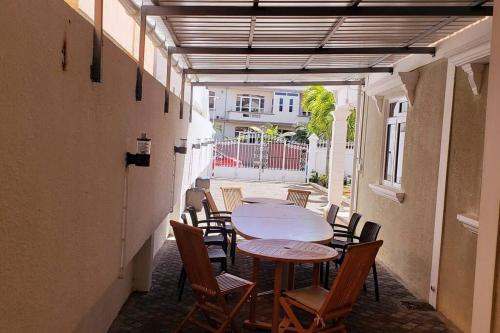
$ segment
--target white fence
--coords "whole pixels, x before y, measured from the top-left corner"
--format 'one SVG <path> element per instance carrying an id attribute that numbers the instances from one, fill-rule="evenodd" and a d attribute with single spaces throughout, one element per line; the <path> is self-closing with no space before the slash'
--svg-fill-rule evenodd
<path id="1" fill-rule="evenodd" d="M 311 171 L 316 171 L 320 175 L 326 174 L 327 166 L 328 162 L 328 149 L 329 149 L 327 140 L 318 140 L 317 148 L 314 155 L 309 158 L 314 158 L 315 162 L 309 164 L 313 166 Z M 354 146 L 354 142 L 346 142 L 346 148 L 344 164 L 344 168 L 345 176 L 352 177 L 353 173 Z M 333 150 L 333 154 L 335 153 Z M 311 150 L 314 151 L 314 149 Z"/>
<path id="2" fill-rule="evenodd" d="M 215 177 L 251 180 L 292 182 L 305 182 L 307 177 L 307 167 L 308 145 L 306 144 L 289 141 L 284 138 L 267 135 L 263 133 L 248 132 L 242 134 L 236 138 L 222 140 L 216 142 L 214 146 L 213 173 Z"/>

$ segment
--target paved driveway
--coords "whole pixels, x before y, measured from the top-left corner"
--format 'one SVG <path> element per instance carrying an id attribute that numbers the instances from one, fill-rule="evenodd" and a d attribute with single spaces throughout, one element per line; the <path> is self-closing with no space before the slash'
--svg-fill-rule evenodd
<path id="1" fill-rule="evenodd" d="M 323 215 L 324 209 L 327 206 L 328 202 L 327 194 L 317 190 L 309 184 L 290 184 L 274 182 L 256 182 L 239 180 L 237 181 L 218 179 L 212 179 L 210 188 L 219 209 L 224 210 L 225 208 L 220 187 L 241 187 L 244 196 L 251 197 L 258 197 L 279 198 L 284 199 L 286 198 L 288 189 L 298 189 L 312 191 L 308 201 L 307 208 L 316 213 Z"/>

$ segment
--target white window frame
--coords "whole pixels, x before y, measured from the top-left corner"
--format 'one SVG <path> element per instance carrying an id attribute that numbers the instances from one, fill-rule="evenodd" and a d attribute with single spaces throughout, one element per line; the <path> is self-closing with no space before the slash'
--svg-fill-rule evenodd
<path id="1" fill-rule="evenodd" d="M 209 102 L 208 104 L 209 108 L 209 112 L 215 112 L 216 108 L 216 103 L 215 105 L 216 99 L 216 93 L 213 91 L 209 91 Z M 213 108 L 210 107 L 210 106 L 211 100 L 213 104 Z"/>
<path id="2" fill-rule="evenodd" d="M 401 161 L 402 165 L 404 165 L 404 152 L 406 141 L 406 139 L 401 151 L 399 145 L 399 129 L 402 123 L 406 126 L 406 120 L 410 107 L 407 98 L 404 96 L 398 96 L 386 100 L 384 111 L 385 115 L 384 120 L 384 139 L 382 159 L 381 182 L 384 186 L 401 189 L 402 184 L 397 182 L 398 157 L 403 154 Z M 393 136 L 392 140 L 393 144 L 392 150 L 395 156 L 391 160 L 391 165 L 387 167 L 388 157 L 387 159 L 388 151 L 388 134 L 389 126 L 394 126 Z M 401 103 L 407 103 L 407 111 L 403 113 L 396 113 L 391 117 L 389 116 L 391 104 L 396 103 L 395 109 L 399 109 Z M 386 179 L 386 169 L 389 167 L 391 171 L 391 179 Z M 404 175 L 401 166 L 401 179 Z"/>
<path id="3" fill-rule="evenodd" d="M 238 112 L 260 113 L 264 113 L 265 107 L 265 98 L 264 96 L 256 95 L 242 94 L 238 94 L 237 97 L 235 110 Z M 243 111 L 243 99 L 248 99 L 248 110 Z M 252 108 L 252 104 L 254 100 L 257 100 L 258 107 L 257 111 L 253 111 Z"/>

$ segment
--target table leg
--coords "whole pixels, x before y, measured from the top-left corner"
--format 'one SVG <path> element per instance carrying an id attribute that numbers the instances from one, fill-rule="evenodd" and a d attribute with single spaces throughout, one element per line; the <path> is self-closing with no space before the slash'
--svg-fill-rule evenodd
<path id="1" fill-rule="evenodd" d="M 255 323 L 256 315 L 257 290 L 257 288 L 254 288 L 254 289 L 251 296 L 250 311 L 249 319 L 250 323 Z M 260 260 L 257 258 L 253 258 L 253 260 L 252 282 L 253 282 L 257 283 L 259 274 L 259 270 Z"/>
<path id="2" fill-rule="evenodd" d="M 272 333 L 279 333 L 280 310 L 280 306 L 279 299 L 281 294 L 283 269 L 283 263 L 279 262 L 276 262 L 274 282 L 273 306 L 272 317 Z"/>
<path id="3" fill-rule="evenodd" d="M 295 276 L 294 275 L 295 271 L 294 267 L 295 269 L 294 263 L 289 263 L 288 266 L 288 277 L 287 290 L 293 290 L 294 288 L 294 280 Z"/>
<path id="4" fill-rule="evenodd" d="M 313 273 L 312 282 L 313 286 L 318 286 L 320 283 L 320 264 L 318 263 L 314 263 L 313 268 Z"/>

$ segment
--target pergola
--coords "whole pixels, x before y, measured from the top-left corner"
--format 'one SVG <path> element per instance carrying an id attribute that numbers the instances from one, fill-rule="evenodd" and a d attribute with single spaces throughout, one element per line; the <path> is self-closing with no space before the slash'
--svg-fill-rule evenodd
<path id="1" fill-rule="evenodd" d="M 448 0 L 444 1 L 426 0 L 358 0 L 352 1 L 336 0 L 332 1 L 320 0 L 311 1 L 301 0 L 286 1 L 282 0 L 154 0 L 155 5 L 141 7 L 141 17 L 139 57 L 137 75 L 136 100 L 142 100 L 142 77 L 144 69 L 144 53 L 147 16 L 158 16 L 162 18 L 176 46 L 168 49 L 167 71 L 165 99 L 165 112 L 168 112 L 168 93 L 170 82 L 172 54 L 180 54 L 188 67 L 182 71 L 181 101 L 184 99 L 184 88 L 187 75 L 196 75 L 196 80 L 190 86 L 209 85 L 307 85 L 311 84 L 338 85 L 364 84 L 363 78 L 365 73 L 392 73 L 394 63 L 410 54 L 435 54 L 434 43 L 482 18 L 493 14 L 493 1 Z M 181 102 L 180 117 L 183 113 L 183 103 Z M 96 19 L 96 29 L 100 25 Z M 96 15 L 99 8 L 96 3 Z"/>

